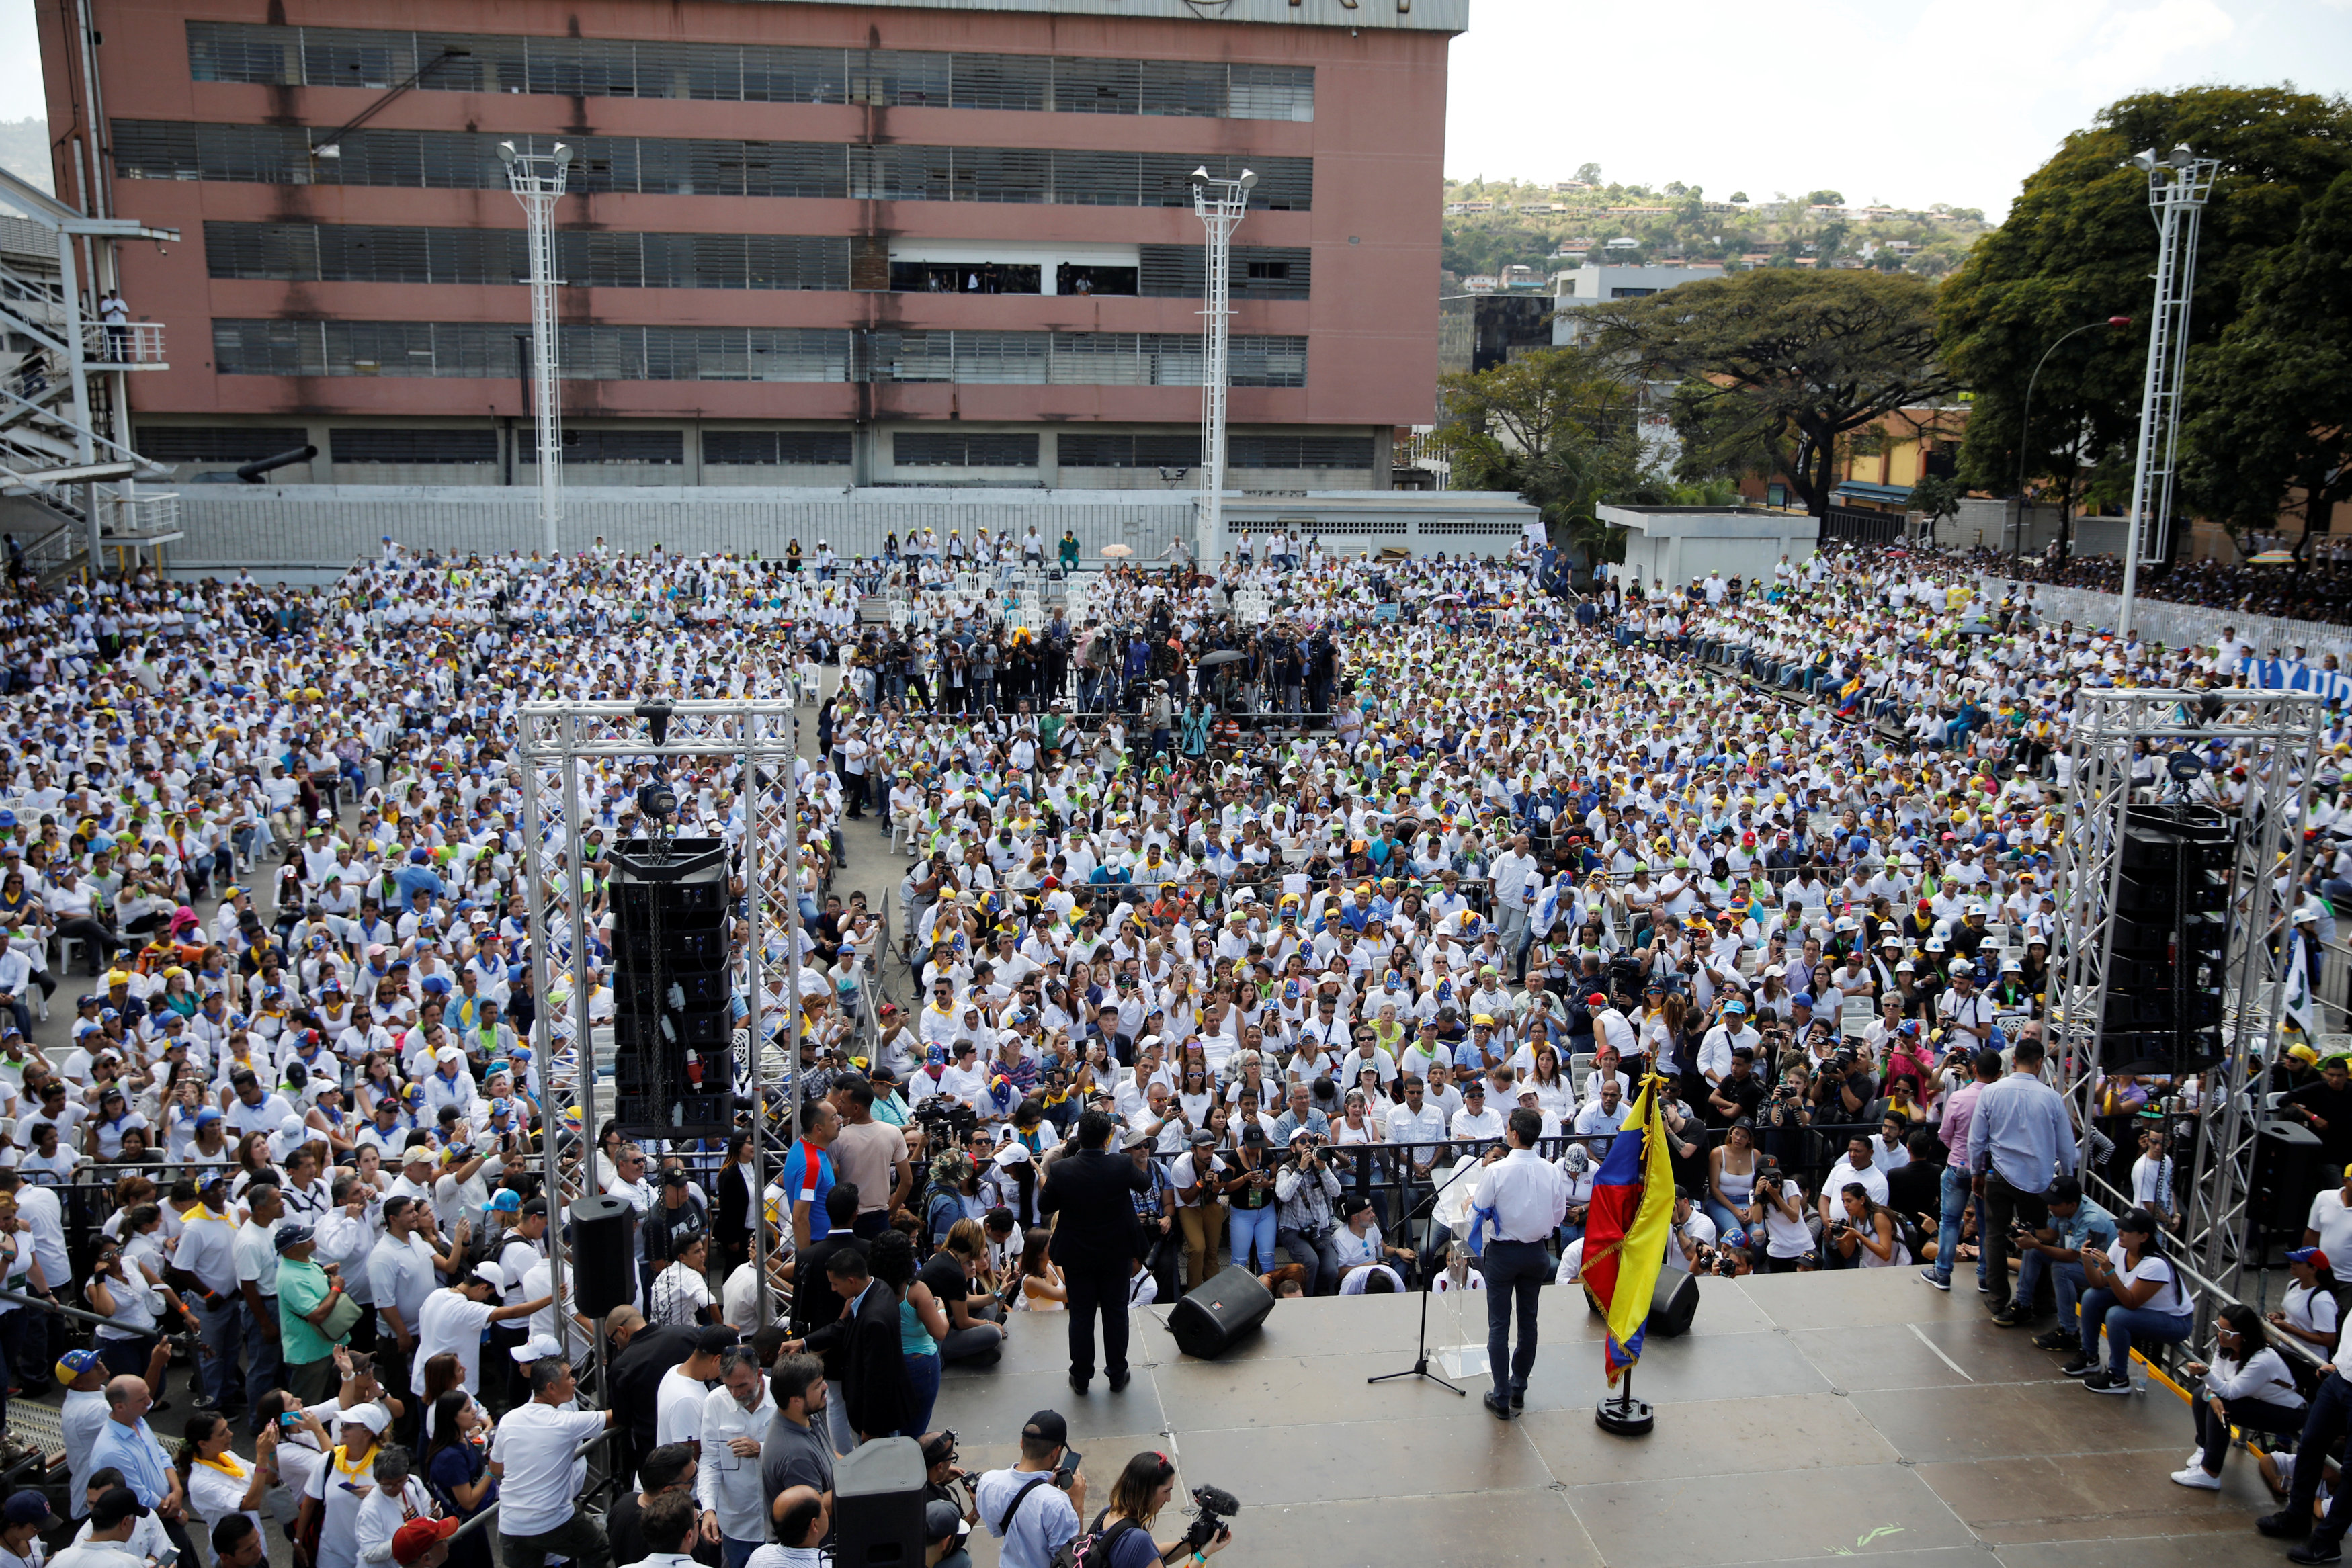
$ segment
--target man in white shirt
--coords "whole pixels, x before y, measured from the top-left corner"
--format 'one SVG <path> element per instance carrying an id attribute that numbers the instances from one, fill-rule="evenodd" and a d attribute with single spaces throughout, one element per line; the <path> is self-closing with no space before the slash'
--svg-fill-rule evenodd
<path id="1" fill-rule="evenodd" d="M 1483 1399 L 1491 1413 L 1505 1421 L 1524 1406 L 1525 1389 L 1537 1355 L 1539 1289 L 1555 1272 L 1545 1245 L 1565 1218 L 1569 1189 L 1565 1172 L 1535 1153 L 1533 1146 L 1541 1131 L 1540 1116 L 1528 1108 L 1516 1108 L 1508 1117 L 1505 1134 L 1508 1152 L 1490 1151 L 1473 1193 L 1470 1239 L 1475 1252 L 1482 1234 L 1486 1239 L 1482 1258 L 1488 1307 L 1488 1361 L 1495 1385 Z M 1513 1305 L 1517 1306 L 1520 1341 L 1515 1356 L 1509 1341 Z"/>
<path id="2" fill-rule="evenodd" d="M 1828 1169 L 1819 1190 L 1818 1202 L 1825 1226 L 1846 1219 L 1842 1193 L 1846 1185 L 1858 1183 L 1864 1186 L 1874 1203 L 1885 1204 L 1888 1197 L 1887 1174 L 1874 1163 L 1872 1139 L 1865 1135 L 1857 1135 L 1849 1140 L 1848 1152 Z"/>
<path id="3" fill-rule="evenodd" d="M 750 1346 L 738 1344 L 720 1354 L 719 1386 L 703 1397 L 696 1488 L 706 1530 L 717 1529 L 730 1561 L 756 1549 L 767 1538 L 766 1493 L 761 1482 L 761 1442 L 777 1413 L 770 1387 Z"/>
<path id="4" fill-rule="evenodd" d="M 425 1366 L 432 1357 L 445 1352 L 457 1354 L 462 1369 L 462 1382 L 469 1388 L 480 1387 L 479 1354 L 484 1327 L 526 1316 L 551 1304 L 551 1296 L 499 1307 L 492 1304 L 510 1282 L 498 1264 L 485 1260 L 447 1288 L 430 1292 L 419 1310 L 410 1386 L 421 1398 L 425 1390 Z"/>
<path id="5" fill-rule="evenodd" d="M 613 1412 L 562 1409 L 578 1388 L 572 1368 L 561 1357 L 542 1359 L 530 1367 L 531 1400 L 511 1411 L 498 1424 L 491 1445 L 488 1474 L 500 1479 L 500 1557 L 506 1568 L 543 1568 L 550 1553 L 562 1555 L 578 1568 L 614 1568 L 612 1551 L 603 1531 L 577 1504 L 585 1475 L 584 1462 L 573 1459 L 575 1449 L 612 1424 Z"/>

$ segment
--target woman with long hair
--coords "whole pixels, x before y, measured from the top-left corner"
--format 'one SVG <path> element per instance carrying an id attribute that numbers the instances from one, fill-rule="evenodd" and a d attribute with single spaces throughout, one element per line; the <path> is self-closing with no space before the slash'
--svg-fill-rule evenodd
<path id="1" fill-rule="evenodd" d="M 2188 1338 L 2194 1322 L 2183 1279 L 2159 1242 L 2158 1218 L 2143 1208 L 2131 1208 L 2117 1218 L 2117 1240 L 2104 1250 L 2089 1245 L 2081 1249 L 2087 1287 L 2081 1299 L 2081 1350 L 2063 1370 L 2096 1394 L 2132 1393 L 2128 1359 L 2134 1342 L 2180 1343 Z M 2107 1340 L 2106 1365 L 2101 1371 L 2097 1358 L 2098 1335 L 2104 1327 Z"/>
<path id="2" fill-rule="evenodd" d="M 234 1426 L 217 1413 L 201 1412 L 190 1416 L 183 1430 L 184 1438 L 175 1460 L 188 1508 L 202 1522 L 208 1537 L 211 1528 L 232 1514 L 244 1513 L 257 1533 L 262 1528 L 261 1505 L 266 1495 L 278 1479 L 276 1458 L 279 1435 L 275 1422 L 264 1427 L 256 1439 L 256 1458 L 248 1464 L 233 1451 Z"/>
<path id="3" fill-rule="evenodd" d="M 94 1346 L 110 1375 L 146 1375 L 159 1339 L 153 1291 L 143 1274 L 124 1260 L 122 1245 L 110 1239 L 100 1241 L 89 1278 L 82 1286 L 83 1298 L 89 1310 L 110 1320 L 95 1331 Z M 168 1403 L 158 1398 L 154 1408 L 169 1409 Z"/>
<path id="4" fill-rule="evenodd" d="M 437 1413 L 444 1396 L 453 1392 L 463 1395 L 483 1422 L 488 1423 L 488 1414 L 464 1386 L 464 1368 L 458 1357 L 454 1352 L 444 1352 L 430 1357 L 425 1364 L 421 1407 L 423 1414 L 420 1437 L 428 1442 L 438 1436 Z"/>
<path id="5" fill-rule="evenodd" d="M 951 1331 L 947 1313 L 928 1285 L 919 1278 L 912 1242 L 900 1231 L 886 1228 L 870 1245 L 870 1266 L 874 1279 L 898 1295 L 901 1352 L 910 1391 L 909 1419 L 898 1435 L 919 1438 L 927 1432 L 939 1391 L 943 1364 L 940 1343 Z"/>
<path id="6" fill-rule="evenodd" d="M 1114 1481 L 1108 1504 L 1096 1518 L 1092 1529 L 1107 1538 L 1108 1568 L 1149 1568 L 1163 1561 L 1175 1562 L 1181 1559 L 1186 1536 L 1181 1532 L 1161 1544 L 1151 1538 L 1151 1524 L 1172 1498 L 1176 1472 L 1173 1463 L 1158 1451 L 1141 1451 L 1130 1458 Z M 1191 1555 L 1202 1559 L 1221 1552 L 1231 1541 L 1231 1528 L 1223 1527 Z"/>
<path id="7" fill-rule="evenodd" d="M 1045 1227 L 1033 1227 L 1026 1231 L 1014 1277 L 1018 1294 L 1010 1305 L 1027 1312 L 1056 1312 L 1067 1310 L 1068 1292 L 1058 1267 L 1046 1256 L 1052 1234 Z"/>
<path id="8" fill-rule="evenodd" d="M 486 1423 L 479 1407 L 462 1388 L 442 1394 L 428 1411 L 433 1437 L 425 1443 L 421 1468 L 428 1490 L 446 1517 L 466 1521 L 497 1500 L 499 1480 L 487 1474 Z M 491 1561 L 487 1531 L 477 1530 L 453 1543 L 447 1561 L 457 1568 L 490 1568 Z"/>
<path id="9" fill-rule="evenodd" d="M 2195 1490 L 2217 1490 L 2235 1427 L 2248 1435 L 2298 1436 L 2305 1423 L 2305 1399 L 2281 1354 L 2270 1344 L 2266 1324 L 2256 1308 L 2236 1301 L 2220 1311 L 2214 1328 L 2216 1347 L 2212 1363 L 2187 1362 L 2180 1370 L 2204 1382 L 2190 1404 L 2200 1458 L 2169 1478 L 2176 1483 Z"/>
<path id="10" fill-rule="evenodd" d="M 1740 1115 L 1725 1131 L 1723 1142 L 1708 1152 L 1708 1187 L 1704 1205 L 1705 1212 L 1717 1224 L 1719 1242 L 1730 1247 L 1744 1247 L 1762 1238 L 1749 1238 L 1741 1217 L 1752 1209 L 1759 1159 L 1752 1120 Z"/>
<path id="11" fill-rule="evenodd" d="M 1863 1269 L 1897 1267 L 1912 1261 L 1892 1211 L 1870 1198 L 1867 1189 L 1858 1183 L 1846 1183 L 1841 1191 L 1845 1218 L 1833 1224 L 1824 1237 L 1825 1243 L 1833 1246 L 1841 1256 L 1854 1259 Z"/>

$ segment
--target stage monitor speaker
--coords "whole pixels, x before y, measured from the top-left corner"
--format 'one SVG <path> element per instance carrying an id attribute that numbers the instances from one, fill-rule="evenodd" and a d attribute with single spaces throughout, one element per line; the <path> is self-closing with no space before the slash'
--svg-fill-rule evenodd
<path id="1" fill-rule="evenodd" d="M 912 1437 L 896 1437 L 868 1440 L 834 1466 L 835 1547 L 833 1560 L 838 1568 L 920 1568 L 926 1557 L 924 1538 L 926 1468 L 919 1444 Z"/>
<path id="2" fill-rule="evenodd" d="M 1230 1266 L 1178 1301 L 1169 1313 L 1168 1329 L 1184 1354 L 1213 1360 L 1260 1326 L 1274 1306 L 1274 1297 L 1257 1276 L 1240 1265 Z"/>
<path id="3" fill-rule="evenodd" d="M 1653 1288 L 1651 1311 L 1646 1321 L 1646 1335 L 1668 1338 L 1678 1337 L 1690 1330 L 1700 1298 L 1696 1278 L 1685 1270 L 1666 1268 L 1660 1272 Z"/>
<path id="4" fill-rule="evenodd" d="M 614 1307 L 634 1302 L 637 1294 L 635 1208 L 625 1200 L 600 1194 L 577 1200 L 570 1206 L 572 1282 L 579 1312 L 598 1320 Z"/>

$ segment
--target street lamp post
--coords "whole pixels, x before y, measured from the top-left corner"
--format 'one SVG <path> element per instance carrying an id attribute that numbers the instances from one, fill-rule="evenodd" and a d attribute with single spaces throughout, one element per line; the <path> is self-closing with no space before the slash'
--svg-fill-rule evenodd
<path id="1" fill-rule="evenodd" d="M 1202 377 L 1202 489 L 1198 509 L 1199 542 L 1196 563 L 1204 570 L 1218 557 L 1222 538 L 1222 503 L 1226 465 L 1225 434 L 1227 407 L 1231 237 L 1242 218 L 1257 177 L 1247 168 L 1232 180 L 1213 179 L 1202 166 L 1191 174 L 1196 212 L 1206 230 L 1204 281 L 1204 361 Z"/>
<path id="2" fill-rule="evenodd" d="M 2020 449 L 2017 487 L 2018 517 L 2012 552 L 2013 561 L 2021 556 L 2025 508 L 2025 474 L 2030 448 L 2027 444 L 2032 394 L 2041 370 L 2055 349 L 2075 335 L 2102 327 L 2120 328 L 2132 324 L 2129 316 L 2113 316 L 2103 320 L 2085 323 L 2063 334 L 2050 344 L 2040 358 L 2030 378 L 2021 413 Z"/>
<path id="3" fill-rule="evenodd" d="M 2159 250 L 2130 509 L 2117 638 L 2128 639 L 2135 603 L 2137 570 L 2145 554 L 2152 563 L 2168 552 L 2168 532 L 2176 469 L 2179 428 L 2199 234 L 2202 210 L 2219 168 L 2218 160 L 2199 157 L 2185 144 L 2178 144 L 2167 158 L 2145 149 L 2128 162 L 2147 173 L 2149 204 L 2159 232 Z"/>
<path id="4" fill-rule="evenodd" d="M 559 141 L 549 153 L 520 152 L 510 141 L 497 148 L 508 172 L 510 186 L 526 213 L 532 346 L 532 388 L 539 466 L 539 489 L 545 555 L 551 560 L 560 553 L 562 467 L 559 381 L 559 350 L 554 296 L 556 284 L 552 228 L 553 206 L 563 193 L 573 150 Z"/>

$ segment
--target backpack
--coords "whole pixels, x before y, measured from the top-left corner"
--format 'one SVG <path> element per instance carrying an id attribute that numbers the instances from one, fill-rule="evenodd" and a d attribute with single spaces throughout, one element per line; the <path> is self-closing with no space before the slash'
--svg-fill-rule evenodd
<path id="1" fill-rule="evenodd" d="M 1142 1528 L 1134 1519 L 1123 1517 L 1109 1523 L 1107 1528 L 1099 1528 L 1090 1532 L 1083 1531 L 1058 1550 L 1053 1561 L 1052 1568 L 1110 1568 L 1118 1540 L 1129 1531 Z"/>

